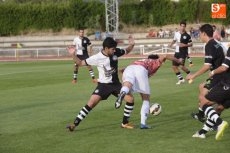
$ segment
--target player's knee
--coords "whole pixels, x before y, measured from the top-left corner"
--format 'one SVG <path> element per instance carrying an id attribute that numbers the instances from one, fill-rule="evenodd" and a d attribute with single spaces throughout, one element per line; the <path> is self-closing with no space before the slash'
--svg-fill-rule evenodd
<path id="1" fill-rule="evenodd" d="M 220 114 L 221 114 L 221 112 L 225 109 L 223 105 L 219 105 L 215 108 L 217 113 Z"/>
<path id="2" fill-rule="evenodd" d="M 126 96 L 125 94 L 124 100 L 129 103 L 134 103 L 134 99 L 133 95 L 129 94 L 127 94 Z"/>

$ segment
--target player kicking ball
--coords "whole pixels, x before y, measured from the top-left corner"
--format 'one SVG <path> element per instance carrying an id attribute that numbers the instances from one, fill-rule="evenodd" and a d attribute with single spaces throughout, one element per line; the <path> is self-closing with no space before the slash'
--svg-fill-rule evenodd
<path id="1" fill-rule="evenodd" d="M 179 63 L 181 63 L 183 59 L 178 59 L 174 57 L 171 55 L 149 55 L 147 59 L 138 60 L 133 63 L 127 67 L 125 69 L 122 76 L 123 84 L 122 88 L 121 89 L 120 94 L 115 103 L 115 108 L 117 109 L 120 107 L 125 96 L 128 95 L 133 98 L 133 93 L 140 93 L 143 102 L 142 105 L 140 115 L 141 113 L 141 119 L 140 128 L 143 129 L 147 129 L 152 128 L 146 124 L 147 118 L 149 114 L 150 102 L 150 88 L 149 81 L 148 79 L 155 74 L 162 64 L 163 63 L 164 63 L 166 59 L 169 60 Z M 127 107 L 126 109 L 127 115 L 130 110 Z"/>

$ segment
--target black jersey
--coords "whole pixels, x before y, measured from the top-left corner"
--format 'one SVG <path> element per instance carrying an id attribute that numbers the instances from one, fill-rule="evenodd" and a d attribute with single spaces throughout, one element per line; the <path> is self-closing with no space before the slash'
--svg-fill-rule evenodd
<path id="1" fill-rule="evenodd" d="M 221 64 L 224 66 L 228 68 L 228 70 L 224 73 L 223 82 L 223 83 L 228 85 L 229 87 L 230 85 L 230 46 L 227 52 L 227 56 L 226 54 L 225 59 L 223 63 Z"/>
<path id="2" fill-rule="evenodd" d="M 180 43 L 187 44 L 192 42 L 191 36 L 186 32 L 185 31 L 182 35 L 181 33 L 180 42 Z M 182 53 L 187 53 L 188 51 L 188 47 L 179 47 L 179 52 Z"/>
<path id="3" fill-rule="evenodd" d="M 211 70 L 213 70 L 219 67 L 223 62 L 225 58 L 224 51 L 223 53 L 223 48 L 221 47 L 219 43 L 218 43 L 213 39 L 209 40 L 208 42 L 205 46 L 205 59 L 204 63 L 209 65 L 211 66 Z M 213 76 L 213 79 L 218 79 L 218 80 L 222 78 L 223 74 L 217 74 Z"/>

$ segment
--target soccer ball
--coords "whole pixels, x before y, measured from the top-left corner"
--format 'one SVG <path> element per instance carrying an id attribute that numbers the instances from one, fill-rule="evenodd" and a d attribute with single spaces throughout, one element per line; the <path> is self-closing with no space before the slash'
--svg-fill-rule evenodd
<path id="1" fill-rule="evenodd" d="M 150 114 L 157 116 L 158 115 L 161 113 L 162 109 L 161 105 L 157 103 L 153 103 L 150 107 Z"/>

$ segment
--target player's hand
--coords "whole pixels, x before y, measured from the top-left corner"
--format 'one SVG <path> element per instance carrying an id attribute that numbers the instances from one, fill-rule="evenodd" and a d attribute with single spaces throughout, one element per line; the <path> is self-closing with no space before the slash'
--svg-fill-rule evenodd
<path id="1" fill-rule="evenodd" d="M 188 74 L 186 77 L 186 80 L 193 80 L 194 78 L 192 74 Z"/>
<path id="2" fill-rule="evenodd" d="M 135 44 L 135 43 L 134 39 L 132 35 L 129 35 L 129 45 L 130 45 L 134 46 Z"/>
<path id="3" fill-rule="evenodd" d="M 183 62 L 183 58 L 179 58 L 178 61 L 179 64 L 182 64 Z"/>
<path id="4" fill-rule="evenodd" d="M 98 83 L 98 80 L 97 79 L 93 79 L 92 82 L 94 83 Z"/>
<path id="5" fill-rule="evenodd" d="M 213 77 L 214 73 L 214 71 L 210 71 L 212 72 L 209 72 L 209 78 Z"/>
<path id="6" fill-rule="evenodd" d="M 66 48 L 70 55 L 75 55 L 76 47 L 73 45 L 71 45 Z"/>
<path id="7" fill-rule="evenodd" d="M 182 43 L 179 43 L 179 47 L 186 47 L 186 44 Z"/>

